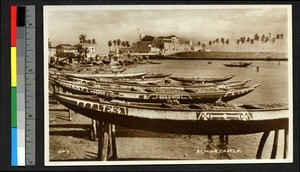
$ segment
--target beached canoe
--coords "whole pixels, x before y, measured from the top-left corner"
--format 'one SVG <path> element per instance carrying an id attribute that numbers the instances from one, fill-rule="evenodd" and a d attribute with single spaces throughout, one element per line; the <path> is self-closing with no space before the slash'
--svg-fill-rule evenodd
<path id="1" fill-rule="evenodd" d="M 165 102 L 168 100 L 176 100 L 182 103 L 205 103 L 214 102 L 218 100 L 221 100 L 225 102 L 241 97 L 248 94 L 261 85 L 259 84 L 252 86 L 245 87 L 239 88 L 225 89 L 221 89 L 209 87 L 201 88 L 193 88 L 181 90 L 171 89 L 154 89 L 148 88 L 144 89 L 140 87 L 124 88 L 119 88 L 99 86 L 100 87 L 93 86 L 89 86 L 85 84 L 78 84 L 71 81 L 67 81 L 58 79 L 52 81 L 53 90 L 61 90 L 75 94 L 93 95 L 97 95 L 104 98 L 109 99 L 114 98 L 120 100 L 139 102 L 158 103 Z"/>
<path id="2" fill-rule="evenodd" d="M 227 67 L 246 67 L 252 64 L 251 62 L 231 62 L 233 63 L 223 64 L 224 65 Z"/>
<path id="3" fill-rule="evenodd" d="M 216 77 L 202 77 L 204 78 L 198 77 L 169 77 L 172 79 L 176 81 L 178 81 L 184 83 L 188 83 L 201 82 L 206 83 L 221 82 L 226 81 L 234 77 L 236 75 L 230 75 L 232 76 Z"/>
<path id="4" fill-rule="evenodd" d="M 164 78 L 168 77 L 172 75 L 172 73 L 147 73 L 147 74 L 142 77 L 145 78 Z"/>
<path id="5" fill-rule="evenodd" d="M 275 130 L 284 129 L 288 129 L 289 112 L 287 107 L 279 104 L 259 105 L 231 105 L 223 103 L 219 105 L 204 103 L 206 104 L 189 104 L 185 105 L 179 104 L 175 105 L 166 103 L 158 104 L 146 104 L 129 102 L 113 101 L 108 102 L 100 99 L 96 96 L 82 96 L 59 93 L 54 93 L 53 95 L 61 104 L 74 111 L 90 118 L 125 127 L 142 130 L 167 133 L 198 135 L 217 135 L 221 134 L 225 135 L 248 134 Z"/>
<path id="6" fill-rule="evenodd" d="M 126 78 L 143 77 L 141 76 L 148 74 L 145 72 L 142 72 L 138 73 L 106 73 L 100 74 L 102 73 L 98 74 L 87 74 L 75 73 L 77 74 L 73 73 L 65 73 L 65 75 L 70 76 L 71 76 L 79 78 L 91 78 L 89 79 L 94 78 Z"/>
<path id="7" fill-rule="evenodd" d="M 103 85 L 107 86 L 126 88 L 138 87 L 147 88 L 152 87 L 150 88 L 156 87 L 168 89 L 178 89 L 183 90 L 186 88 L 216 87 L 225 89 L 230 87 L 233 88 L 240 88 L 246 85 L 250 80 L 239 81 L 235 81 L 219 83 L 198 83 L 194 84 L 190 83 L 181 84 L 177 83 L 165 83 L 163 79 L 156 79 L 152 80 L 148 79 L 113 79 L 115 80 L 109 79 L 97 79 L 97 81 L 73 77 L 67 77 L 68 80 L 77 82 L 90 85 L 96 85 L 103 86 Z"/>

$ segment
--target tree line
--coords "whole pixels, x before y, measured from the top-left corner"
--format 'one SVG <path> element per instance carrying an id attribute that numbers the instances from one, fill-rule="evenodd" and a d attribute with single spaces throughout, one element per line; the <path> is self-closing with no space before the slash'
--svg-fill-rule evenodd
<path id="1" fill-rule="evenodd" d="M 284 34 L 275 34 L 274 37 L 271 33 L 259 35 L 260 34 L 256 33 L 252 36 L 243 36 L 237 39 L 236 42 L 236 47 L 235 51 L 238 52 L 279 52 L 282 47 L 284 36 Z M 203 43 L 200 41 L 198 41 L 198 45 L 203 48 L 204 48 L 208 45 L 211 51 L 230 51 L 230 40 L 225 38 L 217 38 L 213 40 L 209 40 L 207 44 Z"/>
<path id="2" fill-rule="evenodd" d="M 115 39 L 117 40 L 109 40 L 107 44 L 108 44 L 110 50 L 111 52 L 111 47 L 114 46 L 114 50 L 116 50 L 116 46 L 118 49 L 120 46 L 125 47 L 130 47 L 130 42 L 128 41 L 122 41 L 119 39 Z"/>

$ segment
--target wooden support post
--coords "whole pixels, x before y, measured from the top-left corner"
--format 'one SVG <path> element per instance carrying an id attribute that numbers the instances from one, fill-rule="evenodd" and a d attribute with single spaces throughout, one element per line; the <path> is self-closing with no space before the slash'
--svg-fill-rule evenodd
<path id="1" fill-rule="evenodd" d="M 224 139 L 224 135 L 219 135 L 219 142 L 222 144 L 224 144 L 225 140 Z"/>
<path id="2" fill-rule="evenodd" d="M 99 128 L 100 127 L 97 127 L 97 121 L 93 119 L 92 118 L 92 123 L 90 131 L 90 139 L 92 140 L 96 140 L 97 134 L 98 133 L 99 134 L 98 130 L 100 129 Z M 97 128 L 98 128 L 99 129 L 97 130 Z"/>
<path id="3" fill-rule="evenodd" d="M 286 159 L 288 155 L 287 152 L 288 154 L 288 136 L 289 132 L 287 127 L 285 130 L 284 128 L 284 153 L 283 158 Z"/>
<path id="4" fill-rule="evenodd" d="M 213 142 L 212 135 L 208 135 L 208 140 L 209 142 Z"/>
<path id="5" fill-rule="evenodd" d="M 116 138 L 115 125 L 113 124 L 111 125 L 112 129 L 112 154 L 111 159 L 115 160 L 115 159 L 119 158 L 117 157 L 117 153 Z"/>
<path id="6" fill-rule="evenodd" d="M 278 136 L 279 130 L 274 130 L 274 137 L 272 150 L 271 155 L 271 159 L 275 159 L 276 157 L 277 150 L 278 144 Z"/>
<path id="7" fill-rule="evenodd" d="M 108 157 L 109 160 L 110 158 L 111 157 L 113 153 L 112 152 L 112 132 L 111 128 L 112 124 L 109 124 L 108 137 L 109 141 L 108 139 L 108 149 L 107 151 Z"/>
<path id="8" fill-rule="evenodd" d="M 265 131 L 262 136 L 259 144 L 258 150 L 256 155 L 256 159 L 261 159 L 262 154 L 265 143 L 269 135 L 270 131 Z"/>
<path id="9" fill-rule="evenodd" d="M 69 121 L 72 121 L 72 112 L 70 108 L 69 110 L 69 117 L 68 115 Z"/>
<path id="10" fill-rule="evenodd" d="M 99 121 L 98 134 L 98 160 L 103 161 L 107 161 L 107 151 L 109 138 L 108 137 L 109 124 L 101 121 Z"/>
<path id="11" fill-rule="evenodd" d="M 228 135 L 224 135 L 226 136 L 225 139 L 226 145 L 228 145 L 229 139 Z"/>

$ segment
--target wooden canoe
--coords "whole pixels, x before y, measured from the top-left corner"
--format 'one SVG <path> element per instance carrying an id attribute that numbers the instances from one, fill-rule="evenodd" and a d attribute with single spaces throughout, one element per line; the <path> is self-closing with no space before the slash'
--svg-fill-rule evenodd
<path id="1" fill-rule="evenodd" d="M 65 73 L 65 75 L 70 76 L 76 77 L 79 78 L 127 78 L 142 77 L 142 76 L 148 74 L 145 72 L 141 72 L 139 73 L 111 73 L 95 74 L 85 74 L 75 73 L 77 74 L 71 73 Z"/>
<path id="2" fill-rule="evenodd" d="M 218 100 L 221 100 L 225 102 L 241 97 L 248 94 L 261 85 L 259 84 L 252 86 L 240 88 L 234 88 L 226 90 L 222 89 L 214 88 L 208 87 L 210 88 L 192 89 L 179 90 L 171 89 L 143 89 L 139 87 L 132 87 L 131 89 L 125 88 L 119 88 L 107 87 L 99 86 L 101 87 L 88 86 L 85 84 L 77 84 L 73 82 L 69 81 L 61 80 L 52 80 L 53 91 L 61 88 L 64 91 L 76 94 L 84 94 L 97 95 L 104 98 L 109 99 L 114 98 L 120 100 L 130 101 L 137 102 L 158 103 L 165 102 L 169 100 L 176 100 L 182 103 L 205 103 L 214 102 Z"/>
<path id="3" fill-rule="evenodd" d="M 147 73 L 147 74 L 142 77 L 145 78 L 164 78 L 168 77 L 172 75 L 172 73 Z"/>
<path id="4" fill-rule="evenodd" d="M 192 134 L 203 135 L 217 135 L 221 134 L 225 135 L 248 134 L 283 129 L 287 129 L 288 127 L 289 113 L 288 108 L 277 105 L 262 105 L 258 106 L 250 105 L 239 105 L 241 106 L 224 104 L 218 106 L 210 104 L 200 104 L 178 105 L 175 106 L 166 104 L 136 104 L 132 102 L 128 102 L 112 101 L 108 102 L 100 99 L 96 96 L 80 96 L 58 93 L 54 93 L 54 97 L 63 105 L 70 109 L 87 117 L 125 127 L 142 130 L 167 133 L 185 134 L 194 135 Z"/>
<path id="5" fill-rule="evenodd" d="M 80 78 L 72 77 L 67 77 L 68 80 L 77 82 L 90 85 L 108 86 L 120 88 L 130 88 L 134 87 L 151 88 L 156 88 L 156 87 L 168 89 L 176 89 L 183 90 L 186 88 L 216 87 L 225 89 L 230 87 L 233 88 L 240 88 L 246 85 L 246 83 L 252 80 L 237 81 L 218 83 L 198 83 L 194 84 L 190 83 L 181 84 L 175 83 L 167 83 L 167 84 L 161 81 L 165 81 L 163 79 L 149 80 L 148 79 L 144 80 L 134 79 L 126 80 L 122 79 L 122 80 L 101 79 L 97 79 L 97 81 L 94 81 Z"/>
<path id="6" fill-rule="evenodd" d="M 198 77 L 169 77 L 172 79 L 176 81 L 178 81 L 184 83 L 192 83 L 197 82 L 208 83 L 221 82 L 226 81 L 233 78 L 236 75 L 230 75 L 232 76 L 216 77 L 206 77 L 202 78 Z"/>
<path id="7" fill-rule="evenodd" d="M 253 63 L 250 62 L 231 62 L 233 63 L 223 64 L 224 65 L 227 67 L 247 67 Z"/>

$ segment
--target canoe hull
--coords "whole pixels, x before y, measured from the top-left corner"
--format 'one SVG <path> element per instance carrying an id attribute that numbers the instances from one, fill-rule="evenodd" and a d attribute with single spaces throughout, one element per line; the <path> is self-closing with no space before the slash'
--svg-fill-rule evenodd
<path id="1" fill-rule="evenodd" d="M 230 64 L 224 64 L 224 66 L 229 67 L 247 67 L 253 63 L 240 63 L 242 64 L 238 63 L 232 63 Z"/>
<path id="2" fill-rule="evenodd" d="M 78 85 L 74 85 L 69 83 L 52 81 L 56 84 L 52 85 L 55 87 L 61 88 L 63 92 L 69 92 L 74 94 L 91 95 L 97 95 L 103 98 L 108 99 L 112 98 L 120 100 L 136 102 L 157 103 L 167 102 L 169 100 L 177 100 L 181 103 L 187 104 L 188 103 L 213 103 L 220 99 L 225 102 L 233 100 L 246 95 L 253 91 L 256 87 L 245 89 L 246 90 L 228 91 L 229 92 L 223 91 L 211 93 L 203 93 L 205 94 L 197 93 L 192 94 L 184 93 L 177 94 L 167 93 L 150 93 L 128 92 L 124 92 L 117 90 L 110 90 L 90 87 Z"/>
<path id="3" fill-rule="evenodd" d="M 197 82 L 210 83 L 221 82 L 229 80 L 235 76 L 236 75 L 232 75 L 232 76 L 221 77 L 217 78 L 192 78 L 176 77 L 169 77 L 172 79 L 176 81 L 178 81 L 184 83 L 190 83 Z"/>
<path id="4" fill-rule="evenodd" d="M 149 131 L 166 133 L 198 135 L 209 135 L 226 134 L 230 135 L 241 134 L 246 134 L 255 133 L 274 130 L 281 129 L 288 129 L 288 118 L 282 118 L 250 120 L 242 121 L 244 120 L 198 120 L 195 112 L 195 119 L 182 119 L 178 120 L 174 119 L 151 119 L 151 114 L 149 114 L 149 118 L 147 118 L 147 114 L 144 114 L 144 117 L 138 116 L 130 116 L 125 113 L 130 113 L 130 109 L 126 110 L 129 112 L 120 112 L 120 114 L 107 112 L 100 112 L 92 108 L 84 108 L 88 105 L 80 106 L 69 102 L 58 96 L 57 98 L 60 102 L 62 104 L 68 108 L 87 117 L 98 120 L 114 124 L 125 127 L 136 129 Z M 262 115 L 272 115 L 273 111 L 264 111 Z"/>

